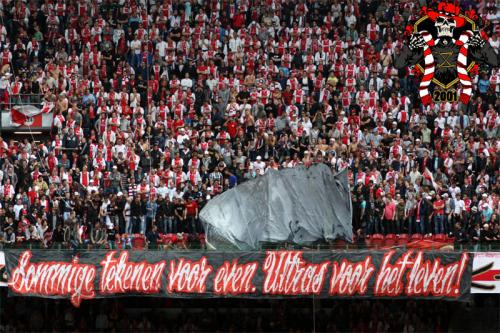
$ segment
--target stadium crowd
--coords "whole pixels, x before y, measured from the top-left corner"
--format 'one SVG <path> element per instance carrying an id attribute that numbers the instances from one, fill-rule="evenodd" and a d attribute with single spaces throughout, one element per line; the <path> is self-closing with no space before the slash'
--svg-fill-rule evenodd
<path id="1" fill-rule="evenodd" d="M 407 39 L 403 34 L 406 24 L 420 18 L 418 1 L 206 0 L 165 0 L 75 1 L 67 0 L 23 1 L 2 1 L 0 22 L 1 68 L 0 90 L 1 106 L 6 111 L 12 104 L 38 104 L 45 111 L 54 113 L 50 140 L 32 136 L 20 141 L 0 137 L 0 238 L 5 247 L 26 244 L 41 247 L 132 247 L 133 235 L 146 238 L 148 244 L 187 248 L 194 240 L 204 246 L 203 228 L 197 215 L 208 200 L 226 190 L 275 169 L 325 162 L 336 172 L 347 168 L 352 186 L 353 227 L 357 234 L 452 234 L 462 242 L 493 242 L 500 240 L 499 163 L 499 109 L 500 75 L 496 69 L 480 67 L 473 80 L 474 94 L 468 106 L 455 101 L 421 106 L 418 94 L 418 75 L 413 69 L 394 69 L 393 65 Z M 496 52 L 499 46 L 498 10 L 494 1 L 461 1 L 463 8 L 477 7 L 482 27 Z"/>

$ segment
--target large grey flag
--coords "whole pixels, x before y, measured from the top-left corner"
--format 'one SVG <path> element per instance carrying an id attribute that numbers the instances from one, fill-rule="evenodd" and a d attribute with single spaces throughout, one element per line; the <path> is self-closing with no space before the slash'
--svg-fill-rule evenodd
<path id="1" fill-rule="evenodd" d="M 325 241 L 341 239 L 352 243 L 352 213 L 347 171 L 334 175 L 328 166 L 321 164 L 307 168 L 303 166 L 278 171 L 270 170 L 264 175 L 244 183 L 210 200 L 200 213 L 200 217 L 205 227 L 208 245 L 216 249 L 229 249 L 250 250 L 259 249 L 261 242 L 289 242 L 301 245 L 307 245 L 317 241 Z"/>

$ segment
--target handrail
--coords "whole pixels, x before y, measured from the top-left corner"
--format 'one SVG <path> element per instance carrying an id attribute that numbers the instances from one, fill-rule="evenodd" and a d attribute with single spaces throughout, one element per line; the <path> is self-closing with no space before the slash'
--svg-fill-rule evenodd
<path id="1" fill-rule="evenodd" d="M 198 252 L 202 251 L 213 252 L 264 252 L 270 250 L 297 250 L 309 252 L 324 251 L 359 251 L 368 250 L 372 251 L 377 250 L 387 250 L 387 248 L 362 246 L 356 244 L 334 245 L 330 246 L 326 245 L 314 247 L 284 246 L 267 247 L 259 250 L 250 250 L 248 251 L 227 249 L 213 250 L 206 250 L 199 248 L 190 248 L 186 249 L 178 248 L 170 248 L 166 249 L 159 244 L 154 246 L 147 246 L 139 251 L 164 252 Z M 424 251 L 439 251 L 448 252 L 452 251 L 459 252 L 500 252 L 500 243 L 493 243 L 491 244 L 455 244 L 453 249 L 428 248 Z M 34 243 L 26 242 L 24 243 L 17 243 L 12 246 L 6 246 L 0 243 L 0 250 L 26 250 L 55 251 L 76 251 L 65 244 L 58 247 L 57 243 L 48 248 L 44 248 L 40 243 Z M 76 250 L 78 252 L 102 252 L 111 250 L 107 247 L 95 248 L 85 248 L 81 247 Z M 120 250 L 136 251 L 136 249 L 130 248 L 123 248 Z M 404 246 L 399 246 L 398 249 L 405 250 L 410 249 Z M 114 247 L 115 251 L 118 248 Z"/>
<path id="2" fill-rule="evenodd" d="M 13 106 L 22 105 L 27 105 L 40 106 L 43 101 L 44 95 L 45 94 L 18 94 L 16 95 L 9 95 L 9 102 L 4 104 L 3 105 L 3 109 L 5 109 L 10 110 Z M 4 107 L 7 106 L 8 108 Z"/>

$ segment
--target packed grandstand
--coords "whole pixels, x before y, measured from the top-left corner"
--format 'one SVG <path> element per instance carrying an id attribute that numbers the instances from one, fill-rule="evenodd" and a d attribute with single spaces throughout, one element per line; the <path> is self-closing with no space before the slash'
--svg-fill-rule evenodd
<path id="1" fill-rule="evenodd" d="M 4 113 L 16 106 L 35 105 L 54 115 L 49 136 L 30 133 L 21 140 L 4 131 L 0 140 L 0 241 L 5 247 L 60 248 L 204 247 L 204 230 L 197 216 L 208 200 L 220 193 L 274 169 L 325 163 L 336 172 L 347 169 L 352 190 L 353 228 L 360 244 L 374 235 L 444 236 L 457 242 L 491 245 L 500 239 L 498 176 L 499 172 L 498 140 L 500 76 L 495 68 L 479 68 L 473 79 L 473 96 L 468 106 L 457 101 L 421 105 L 418 94 L 418 74 L 410 68 L 396 69 L 393 65 L 405 44 L 404 26 L 419 17 L 420 5 L 414 1 L 128 1 L 45 1 L 3 1 L 0 31 L 2 74 L 0 92 Z M 464 9 L 474 7 L 492 48 L 499 50 L 497 6 L 494 1 L 460 1 Z"/>

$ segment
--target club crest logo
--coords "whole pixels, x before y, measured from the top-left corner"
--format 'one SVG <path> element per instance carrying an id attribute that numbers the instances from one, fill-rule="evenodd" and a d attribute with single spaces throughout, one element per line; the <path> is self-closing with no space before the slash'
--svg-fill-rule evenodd
<path id="1" fill-rule="evenodd" d="M 449 3 L 441 3 L 434 9 L 425 7 L 421 8 L 421 17 L 411 25 L 407 26 L 405 33 L 408 37 L 408 43 L 403 48 L 402 52 L 395 60 L 395 68 L 413 67 L 420 79 L 419 92 L 422 103 L 427 105 L 434 101 L 435 103 L 460 101 L 465 104 L 469 103 L 472 93 L 472 82 L 471 75 L 478 71 L 478 65 L 485 65 L 493 67 L 498 67 L 498 56 L 488 41 L 488 37 L 485 32 L 481 31 L 477 22 L 478 17 L 474 10 L 462 12 L 459 6 Z"/>

